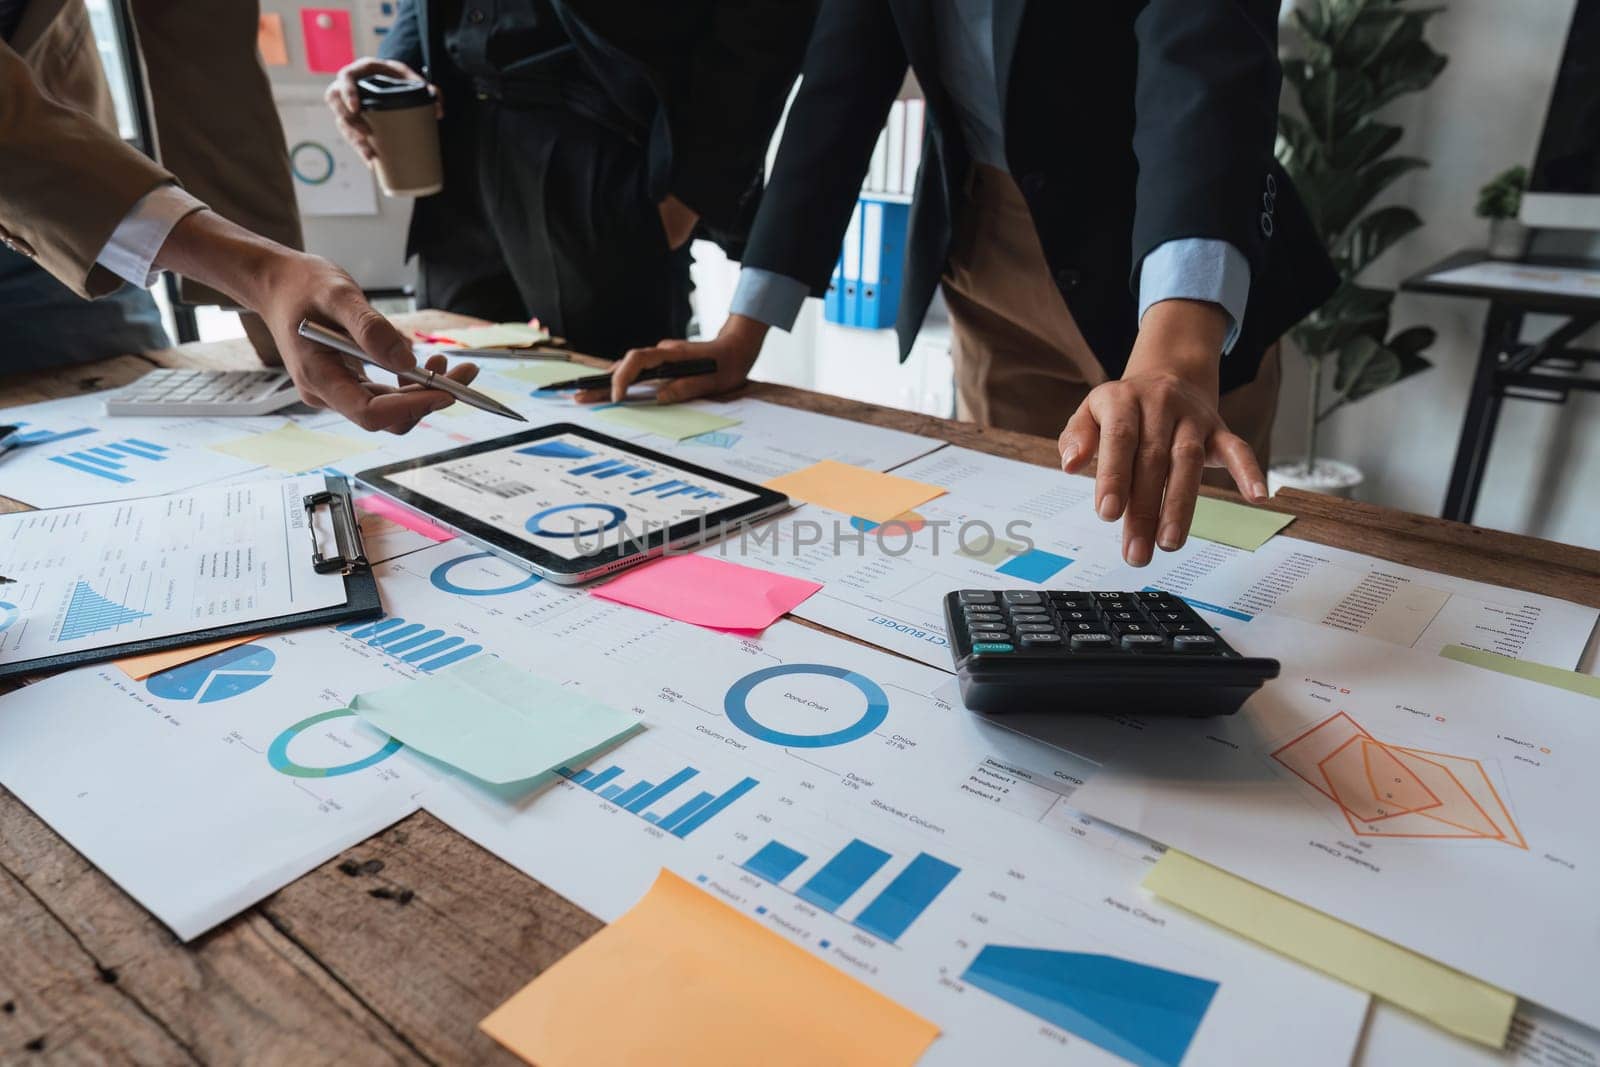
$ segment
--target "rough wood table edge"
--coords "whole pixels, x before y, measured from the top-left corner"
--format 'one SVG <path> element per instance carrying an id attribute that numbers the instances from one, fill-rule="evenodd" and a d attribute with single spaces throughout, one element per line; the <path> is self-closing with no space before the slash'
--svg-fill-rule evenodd
<path id="1" fill-rule="evenodd" d="M 43 1036 L 43 1054 L 68 1063 L 120 1057 L 229 1062 L 271 1048 L 273 1057 L 314 1048 L 356 1062 L 517 1062 L 475 1029 L 486 1011 L 599 928 L 598 920 L 421 812 L 310 873 L 189 946 L 184 946 L 9 793 L 0 789 L 0 883 L 22 902 L 0 917 L 1 958 L 33 948 L 32 982 L 22 987 L 22 968 L 0 968 L 0 1061 L 32 1053 L 27 1044 Z M 1362 504 L 1286 490 L 1266 506 L 1297 516 L 1285 535 L 1360 551 L 1404 563 L 1600 606 L 1600 552 Z M 932 437 L 959 446 L 1047 466 L 1056 465 L 1055 442 L 758 381 L 744 395 Z M 43 399 L 117 385 L 153 365 L 243 366 L 254 362 L 244 342 L 221 342 L 116 359 L 22 381 L 0 378 L 0 396 Z M 474 321 L 434 311 L 398 318 L 405 327 L 435 328 Z M 347 874 L 351 859 L 382 861 L 384 871 L 358 877 Z M 411 888 L 414 902 L 396 907 L 395 888 Z M 430 981 L 413 982 L 419 966 Z"/>

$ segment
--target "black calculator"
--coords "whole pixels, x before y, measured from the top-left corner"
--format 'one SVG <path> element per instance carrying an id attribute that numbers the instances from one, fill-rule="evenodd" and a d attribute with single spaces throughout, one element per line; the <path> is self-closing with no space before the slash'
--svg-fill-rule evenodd
<path id="1" fill-rule="evenodd" d="M 944 602 L 947 631 L 965 705 L 973 711 L 997 715 L 1013 712 L 1203 716 L 1232 714 L 1281 667 L 1275 659 L 1243 656 L 1228 645 L 1182 598 L 1166 592 L 970 590 L 948 592 Z"/>

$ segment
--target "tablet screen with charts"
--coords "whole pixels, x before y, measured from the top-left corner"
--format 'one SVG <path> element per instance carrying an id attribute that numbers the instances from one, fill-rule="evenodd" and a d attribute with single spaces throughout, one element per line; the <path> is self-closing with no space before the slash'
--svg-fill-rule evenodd
<path id="1" fill-rule="evenodd" d="M 658 554 L 664 547 L 692 544 L 731 524 L 749 522 L 788 507 L 784 495 L 572 424 L 558 424 L 362 472 L 357 479 L 378 491 L 558 581 L 582 581 Z"/>

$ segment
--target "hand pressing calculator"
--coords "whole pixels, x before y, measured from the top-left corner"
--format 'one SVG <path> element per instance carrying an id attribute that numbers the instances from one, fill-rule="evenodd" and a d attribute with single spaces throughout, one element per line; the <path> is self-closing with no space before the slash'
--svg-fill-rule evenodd
<path id="1" fill-rule="evenodd" d="M 1240 656 L 1180 597 L 1161 591 L 1120 592 L 1094 591 L 962 590 L 946 594 L 944 605 L 947 629 L 964 701 L 969 709 L 983 713 L 1036 712 L 1202 716 L 1232 714 L 1266 681 L 1279 675 L 1278 660 Z"/>

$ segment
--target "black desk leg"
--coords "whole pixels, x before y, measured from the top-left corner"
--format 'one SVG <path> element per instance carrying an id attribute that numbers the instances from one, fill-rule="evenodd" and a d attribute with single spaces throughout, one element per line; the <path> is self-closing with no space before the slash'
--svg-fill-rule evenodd
<path id="1" fill-rule="evenodd" d="M 1498 302 L 1491 302 L 1460 436 L 1442 512 L 1442 518 L 1463 522 L 1472 521 L 1487 464 L 1503 396 L 1497 379 L 1500 355 L 1516 343 L 1523 315 Z"/>

